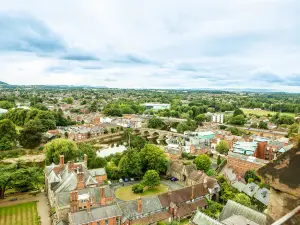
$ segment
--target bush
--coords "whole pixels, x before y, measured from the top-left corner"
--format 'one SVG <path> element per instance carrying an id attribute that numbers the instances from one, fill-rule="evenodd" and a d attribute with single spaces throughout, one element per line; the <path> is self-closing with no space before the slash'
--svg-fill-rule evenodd
<path id="1" fill-rule="evenodd" d="M 2 151 L 0 153 L 0 160 L 4 159 L 5 158 L 16 158 L 26 154 L 26 150 L 22 149 L 16 149 L 18 150 L 14 150 Z"/>
<path id="2" fill-rule="evenodd" d="M 141 184 L 134 184 L 132 187 L 132 191 L 137 194 L 139 193 L 143 193 L 144 189 L 144 186 Z"/>

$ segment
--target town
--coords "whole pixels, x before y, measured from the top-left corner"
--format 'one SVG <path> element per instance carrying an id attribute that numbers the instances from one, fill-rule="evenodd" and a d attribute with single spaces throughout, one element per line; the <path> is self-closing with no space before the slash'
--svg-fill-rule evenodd
<path id="1" fill-rule="evenodd" d="M 0 106 L 1 160 L 1 204 L 11 207 L 35 202 L 27 207 L 35 207 L 36 212 L 26 213 L 29 221 L 36 217 L 37 223 L 60 225 L 67 224 L 76 225 L 117 224 L 121 225 L 142 224 L 271 224 L 296 209 L 299 202 L 299 177 L 295 175 L 299 172 L 299 160 L 297 156 L 299 149 L 300 117 L 292 102 L 268 105 L 264 102 L 264 94 L 246 93 L 166 91 L 162 93 L 155 90 L 121 90 L 99 89 L 32 88 L 22 87 L 18 90 L 8 85 L 2 85 Z M 1 214 L 0 225 L 19 220 L 5 212 Z M 237 104 L 242 98 L 244 102 L 238 109 Z M 252 108 L 246 108 L 249 102 L 253 103 Z M 290 221 L 299 221 L 295 215 Z M 279 107 L 277 111 L 270 111 L 271 108 Z M 231 101 L 224 101 L 225 97 Z"/>

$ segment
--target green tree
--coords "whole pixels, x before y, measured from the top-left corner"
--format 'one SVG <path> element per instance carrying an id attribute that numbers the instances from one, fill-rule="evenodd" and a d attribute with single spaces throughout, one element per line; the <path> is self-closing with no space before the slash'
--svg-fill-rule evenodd
<path id="1" fill-rule="evenodd" d="M 142 161 L 143 171 L 151 170 L 155 170 L 159 173 L 165 173 L 165 172 L 167 168 L 168 161 L 166 156 L 163 150 L 159 147 L 155 145 L 150 144 L 146 144 L 142 150 L 140 152 L 140 157 Z"/>
<path id="2" fill-rule="evenodd" d="M 260 121 L 258 127 L 258 128 L 263 129 L 268 129 L 268 125 L 267 122 Z"/>
<path id="3" fill-rule="evenodd" d="M 235 201 L 243 205 L 248 207 L 252 207 L 251 201 L 250 197 L 243 193 L 238 193 L 238 195 L 237 193 L 233 199 L 233 201 Z"/>
<path id="4" fill-rule="evenodd" d="M 227 142 L 224 140 L 222 140 L 217 144 L 216 149 L 220 154 L 227 154 L 229 150 L 229 146 Z"/>
<path id="5" fill-rule="evenodd" d="M 36 147 L 40 145 L 42 138 L 42 132 L 44 129 L 44 128 L 40 120 L 36 119 L 37 120 L 32 120 L 26 123 L 24 127 L 24 129 L 20 130 L 19 141 L 21 145 L 25 148 L 29 148 L 31 149 Z"/>
<path id="6" fill-rule="evenodd" d="M 98 108 L 97 101 L 93 101 L 90 107 L 89 106 L 89 111 L 92 112 L 97 112 L 98 110 Z"/>
<path id="7" fill-rule="evenodd" d="M 246 171 L 246 172 L 244 176 L 245 181 L 248 183 L 250 178 L 252 178 L 255 182 L 259 182 L 261 181 L 259 177 L 257 175 L 255 170 L 250 170 Z"/>
<path id="8" fill-rule="evenodd" d="M 215 218 L 213 219 L 218 219 L 221 212 L 223 208 L 223 207 L 220 203 L 206 199 L 207 205 L 207 207 L 206 208 L 201 210 L 203 213 L 210 217 Z"/>
<path id="9" fill-rule="evenodd" d="M 32 109 L 28 111 L 26 115 L 25 122 L 23 123 L 26 123 L 30 121 L 30 120 L 34 120 L 37 115 L 39 112 L 39 110 L 37 109 Z"/>
<path id="10" fill-rule="evenodd" d="M 210 157 L 205 154 L 201 154 L 203 155 L 198 155 L 194 161 L 196 165 L 198 170 L 202 170 L 202 171 L 206 172 L 210 169 L 211 163 L 212 163 Z"/>
<path id="11" fill-rule="evenodd" d="M 144 146 L 149 142 L 146 139 L 140 136 L 133 135 L 131 138 L 130 143 L 130 147 L 133 148 L 137 149 L 139 152 L 143 147 L 144 149 Z"/>
<path id="12" fill-rule="evenodd" d="M 45 132 L 49 130 L 56 129 L 56 120 L 52 112 L 48 111 L 39 111 L 35 118 L 35 119 L 39 119 L 43 125 L 44 129 L 44 133 Z"/>
<path id="13" fill-rule="evenodd" d="M 139 193 L 143 193 L 144 189 L 144 186 L 142 184 L 138 183 L 139 184 L 134 184 L 132 187 L 132 191 L 137 194 Z"/>
<path id="14" fill-rule="evenodd" d="M 10 149 L 14 146 L 16 145 L 17 137 L 17 133 L 16 128 L 14 124 L 11 120 L 7 119 L 4 119 L 0 121 L 0 150 L 6 150 Z"/>
<path id="15" fill-rule="evenodd" d="M 0 108 L 6 109 L 10 109 L 14 107 L 14 104 L 8 101 L 3 100 L 5 101 L 0 101 Z"/>
<path id="16" fill-rule="evenodd" d="M 217 165 L 220 165 L 222 162 L 220 155 L 218 155 L 217 161 Z"/>
<path id="17" fill-rule="evenodd" d="M 204 114 L 200 114 L 196 116 L 195 119 L 197 121 L 198 125 L 202 125 L 204 121 L 205 122 L 207 118 Z"/>
<path id="18" fill-rule="evenodd" d="M 142 174 L 142 162 L 139 154 L 137 150 L 135 149 L 129 149 L 126 153 L 121 159 L 118 164 L 119 168 L 125 176 L 134 177 L 140 177 Z"/>
<path id="19" fill-rule="evenodd" d="M 16 169 L 16 166 L 12 164 L 6 165 L 1 165 L 0 163 L 0 199 L 4 199 L 5 193 L 5 192 L 11 185 L 13 178 L 12 176 Z"/>
<path id="20" fill-rule="evenodd" d="M 74 100 L 72 97 L 68 97 L 66 98 L 65 98 L 62 100 L 68 104 L 73 104 Z"/>
<path id="21" fill-rule="evenodd" d="M 296 123 L 292 124 L 289 128 L 288 135 L 290 137 L 292 137 L 298 134 L 299 129 L 299 125 Z"/>
<path id="22" fill-rule="evenodd" d="M 247 122 L 246 121 L 243 115 L 236 115 L 238 116 L 233 116 L 229 121 L 230 124 L 237 125 L 243 125 Z"/>
<path id="23" fill-rule="evenodd" d="M 76 159 L 78 155 L 78 152 L 76 144 L 66 139 L 55 139 L 45 145 L 45 157 L 46 155 L 45 161 L 47 165 L 51 164 L 53 162 L 56 164 L 58 164 L 60 155 L 64 155 L 65 162 L 71 161 Z"/>
<path id="24" fill-rule="evenodd" d="M 162 120 L 161 119 L 154 116 L 154 118 L 153 116 L 150 120 L 149 118 L 148 124 L 148 128 L 155 128 L 153 129 L 161 128 L 164 124 Z"/>
<path id="25" fill-rule="evenodd" d="M 244 117 L 245 116 L 243 111 L 241 109 L 238 109 L 234 110 L 233 116 L 235 117 L 236 116 L 242 115 Z"/>
<path id="26" fill-rule="evenodd" d="M 158 173 L 154 170 L 148 170 L 145 174 L 143 178 L 142 183 L 143 185 L 149 187 L 147 188 L 151 189 L 160 185 L 160 178 Z"/>
<path id="27" fill-rule="evenodd" d="M 90 165 L 93 159 L 95 159 L 97 156 L 96 152 L 93 148 L 91 144 L 85 143 L 79 143 L 78 146 L 78 151 L 79 157 L 82 161 L 84 158 L 84 154 L 87 155 L 87 165 L 89 169 L 91 169 Z"/>
<path id="28" fill-rule="evenodd" d="M 89 165 L 88 168 L 90 169 L 99 168 L 103 168 L 107 165 L 107 161 L 104 158 L 100 157 L 96 156 L 98 157 L 91 158 L 90 160 L 88 158 L 88 162 L 89 161 L 91 162 L 87 165 Z"/>

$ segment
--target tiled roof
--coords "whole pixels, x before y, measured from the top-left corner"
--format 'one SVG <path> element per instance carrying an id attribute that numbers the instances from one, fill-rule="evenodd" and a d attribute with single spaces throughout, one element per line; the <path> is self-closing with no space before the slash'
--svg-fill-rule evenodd
<path id="1" fill-rule="evenodd" d="M 146 217 L 145 217 L 138 219 L 132 221 L 131 224 L 145 225 L 152 224 L 159 221 L 166 220 L 172 217 L 171 213 L 168 211 L 161 211 L 163 212 L 158 212 L 153 214 Z"/>
<path id="2" fill-rule="evenodd" d="M 251 197 L 256 193 L 259 188 L 259 186 L 254 183 L 248 183 L 242 190 L 243 192 L 247 194 L 247 195 Z"/>
<path id="3" fill-rule="evenodd" d="M 245 218 L 245 217 L 238 215 L 234 215 L 230 217 L 225 220 L 222 221 L 223 224 L 228 225 L 261 225 L 259 224 L 258 224 L 250 220 Z"/>
<path id="4" fill-rule="evenodd" d="M 260 189 L 255 193 L 254 197 L 259 201 L 265 205 L 268 205 L 269 201 L 269 197 L 270 191 L 266 188 L 262 188 Z"/>
<path id="5" fill-rule="evenodd" d="M 184 203 L 180 205 L 179 204 L 178 211 L 178 215 L 179 217 L 183 217 L 189 215 L 190 215 L 194 212 L 200 207 L 203 207 L 207 205 L 206 201 L 203 197 L 203 199 L 196 200 L 193 202 L 188 203 Z"/>
<path id="6" fill-rule="evenodd" d="M 223 225 L 223 224 L 199 211 L 197 211 L 193 219 L 192 220 L 192 224 L 197 225 Z"/>

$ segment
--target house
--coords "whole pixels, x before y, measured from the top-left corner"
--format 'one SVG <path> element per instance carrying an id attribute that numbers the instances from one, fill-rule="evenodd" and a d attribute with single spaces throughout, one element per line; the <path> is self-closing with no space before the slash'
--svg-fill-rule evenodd
<path id="1" fill-rule="evenodd" d="M 45 167 L 45 188 L 51 207 L 54 207 L 56 212 L 54 220 L 61 221 L 59 220 L 68 221 L 68 213 L 77 211 L 86 207 L 83 203 L 88 199 L 93 207 L 110 204 L 113 200 L 113 194 L 109 186 L 103 184 L 107 177 L 106 172 L 104 168 L 92 170 L 87 170 L 87 156 L 84 154 L 84 162 L 75 163 L 73 162 L 64 163 L 64 156 L 60 155 L 60 162 L 57 166 L 53 163 L 50 165 Z"/>
<path id="2" fill-rule="evenodd" d="M 199 183 L 203 183 L 206 186 L 211 189 L 215 188 L 217 183 L 215 179 L 212 178 L 207 176 L 203 171 L 197 170 L 196 166 L 194 164 L 186 165 L 183 164 L 178 161 L 175 161 L 171 162 L 168 168 L 167 173 L 168 176 L 176 177 L 178 180 L 183 182 L 187 185 L 194 185 Z"/>
<path id="3" fill-rule="evenodd" d="M 143 105 L 145 106 L 148 111 L 148 109 L 157 110 L 170 109 L 171 105 L 172 104 L 168 104 L 154 103 L 144 103 Z"/>

